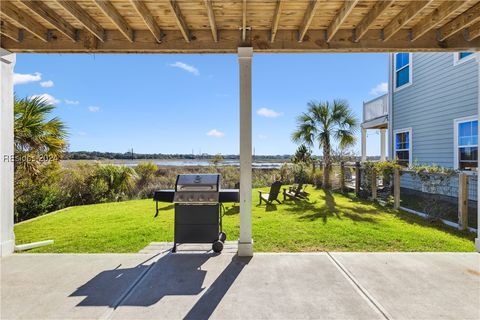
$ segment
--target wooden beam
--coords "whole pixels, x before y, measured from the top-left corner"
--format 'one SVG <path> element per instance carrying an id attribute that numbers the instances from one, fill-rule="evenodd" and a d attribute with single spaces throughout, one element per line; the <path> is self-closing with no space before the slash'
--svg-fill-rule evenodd
<path id="1" fill-rule="evenodd" d="M 13 25 L 5 21 L 0 21 L 0 34 L 1 34 L 17 42 L 21 42 L 21 30 Z"/>
<path id="2" fill-rule="evenodd" d="M 252 30 L 252 34 L 247 43 L 242 42 L 241 35 L 238 30 L 223 30 L 221 39 L 217 42 L 213 41 L 211 31 L 207 29 L 194 30 L 195 37 L 190 43 L 186 43 L 182 33 L 177 30 L 169 31 L 168 36 L 163 38 L 162 44 L 157 43 L 149 30 L 136 30 L 135 42 L 130 42 L 117 30 L 106 30 L 106 42 L 91 43 L 87 38 L 91 33 L 83 29 L 79 33 L 79 39 L 76 43 L 54 30 L 50 42 L 45 43 L 29 33 L 25 33 L 23 41 L 16 42 L 6 37 L 2 37 L 2 47 L 12 52 L 63 53 L 194 53 L 236 53 L 239 46 L 247 44 L 253 47 L 255 52 L 262 53 L 297 53 L 358 52 L 448 52 L 468 51 L 480 49 L 480 37 L 469 42 L 459 33 L 440 43 L 436 38 L 436 31 L 432 30 L 413 43 L 410 39 L 410 31 L 404 29 L 399 32 L 387 42 L 381 41 L 381 33 L 377 30 L 371 30 L 358 42 L 352 41 L 353 30 L 341 29 L 330 43 L 325 42 L 325 30 L 310 30 L 308 34 L 309 40 L 299 43 L 297 30 L 278 30 L 275 42 L 270 42 L 270 30 Z"/>
<path id="3" fill-rule="evenodd" d="M 271 33 L 271 37 L 270 41 L 273 42 L 274 42 L 275 38 L 277 32 L 281 14 L 283 8 L 284 0 L 277 0 L 276 2 L 276 6 L 272 22 Z"/>
<path id="4" fill-rule="evenodd" d="M 246 41 L 247 23 L 247 0 L 243 0 L 242 5 L 242 41 L 244 42 Z"/>
<path id="5" fill-rule="evenodd" d="M 427 6 L 434 0 L 422 1 L 417 1 L 413 1 L 396 16 L 383 30 L 383 37 L 384 41 L 388 40 L 393 37 L 393 35 L 399 31 L 408 23 L 414 18 Z"/>
<path id="6" fill-rule="evenodd" d="M 15 7 L 11 2 L 7 1 L 1 1 L 0 6 L 1 14 L 6 17 L 10 20 L 21 26 L 33 34 L 44 42 L 48 42 L 49 39 L 48 34 L 48 30 L 29 15 L 22 10 Z"/>
<path id="7" fill-rule="evenodd" d="M 340 10 L 336 16 L 327 29 L 327 42 L 330 42 L 340 28 L 343 23 L 352 11 L 356 5 L 359 1 L 360 0 L 354 0 L 350 1 L 350 0 L 345 2 Z"/>
<path id="8" fill-rule="evenodd" d="M 180 9 L 176 0 L 169 0 L 168 3 L 170 6 L 172 12 L 176 21 L 177 25 L 179 28 L 186 42 L 189 43 L 191 39 L 190 34 L 190 30 L 189 30 L 184 18 L 183 14 L 182 14 Z"/>
<path id="9" fill-rule="evenodd" d="M 214 42 L 218 42 L 218 33 L 215 18 L 214 12 L 212 4 L 212 0 L 205 0 L 205 4 L 207 11 L 207 13 L 211 30 Z"/>
<path id="10" fill-rule="evenodd" d="M 354 30 L 355 38 L 355 42 L 358 42 L 367 32 L 380 15 L 384 12 L 391 7 L 395 0 L 388 0 L 384 1 L 380 1 L 376 2 L 372 9 L 368 13 Z"/>
<path id="11" fill-rule="evenodd" d="M 427 32 L 436 27 L 440 23 L 452 15 L 452 13 L 461 7 L 466 4 L 462 1 L 449 1 L 443 3 L 430 14 L 426 16 L 417 24 L 412 28 L 412 41 L 416 40 L 422 36 Z"/>
<path id="12" fill-rule="evenodd" d="M 139 0 L 131 0 L 131 2 L 133 6 L 141 17 L 147 26 L 150 31 L 151 31 L 157 42 L 162 42 L 162 38 L 163 34 L 159 26 L 155 20 L 155 19 L 143 1 Z"/>
<path id="13" fill-rule="evenodd" d="M 480 35 L 480 22 L 477 23 L 469 27 L 466 31 L 466 37 L 467 41 L 471 41 L 479 37 Z"/>
<path id="14" fill-rule="evenodd" d="M 22 3 L 38 16 L 52 25 L 59 31 L 69 38 L 73 41 L 76 41 L 76 29 L 56 12 L 52 9 L 47 6 L 44 2 L 38 1 L 25 0 L 21 0 Z"/>
<path id="15" fill-rule="evenodd" d="M 103 42 L 105 41 L 105 31 L 102 26 L 95 21 L 89 14 L 74 1 L 68 0 L 57 0 L 57 4 L 58 4 L 81 24 L 96 37 Z"/>
<path id="16" fill-rule="evenodd" d="M 454 19 L 450 22 L 443 26 L 438 30 L 438 40 L 442 41 L 448 38 L 459 31 L 463 29 L 468 27 L 478 21 L 480 21 L 480 2 Z"/>
<path id="17" fill-rule="evenodd" d="M 309 1 L 309 6 L 308 6 L 303 19 L 302 24 L 301 24 L 298 32 L 299 34 L 298 38 L 298 42 L 302 42 L 309 27 L 312 21 L 316 11 L 319 5 L 320 1 L 316 0 L 311 0 L 313 1 Z"/>
<path id="18" fill-rule="evenodd" d="M 95 2 L 100 9 L 112 22 L 119 30 L 130 42 L 134 41 L 133 29 L 129 26 L 125 19 L 121 16 L 117 10 L 110 1 L 106 0 L 95 0 Z"/>

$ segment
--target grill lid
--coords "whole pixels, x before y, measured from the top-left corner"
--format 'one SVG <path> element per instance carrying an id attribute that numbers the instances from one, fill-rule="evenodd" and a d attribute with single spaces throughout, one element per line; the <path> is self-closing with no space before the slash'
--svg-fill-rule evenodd
<path id="1" fill-rule="evenodd" d="M 178 175 L 176 183 L 176 192 L 189 191 L 203 191 L 218 192 L 219 188 L 220 174 L 182 174 Z"/>

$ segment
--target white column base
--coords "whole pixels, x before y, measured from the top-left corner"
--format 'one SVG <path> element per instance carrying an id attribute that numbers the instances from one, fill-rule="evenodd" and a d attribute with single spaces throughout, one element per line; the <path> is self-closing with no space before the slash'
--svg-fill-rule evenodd
<path id="1" fill-rule="evenodd" d="M 480 238 L 476 238 L 475 240 L 475 244 L 477 252 L 479 252 L 480 254 Z"/>
<path id="2" fill-rule="evenodd" d="M 252 257 L 253 255 L 253 239 L 249 242 L 240 242 L 240 239 L 238 242 L 238 256 L 247 257 Z"/>
<path id="3" fill-rule="evenodd" d="M 0 251 L 0 257 L 4 257 L 10 255 L 14 252 L 15 246 L 15 241 L 13 240 L 9 240 L 2 243 L 1 242 Z"/>

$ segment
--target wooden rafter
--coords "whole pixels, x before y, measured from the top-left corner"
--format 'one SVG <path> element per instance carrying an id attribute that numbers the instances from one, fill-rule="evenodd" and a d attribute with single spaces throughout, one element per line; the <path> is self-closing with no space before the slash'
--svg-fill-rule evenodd
<path id="1" fill-rule="evenodd" d="M 186 42 L 190 43 L 190 31 L 185 21 L 185 19 L 180 9 L 176 0 L 169 0 L 168 3 L 170 6 L 172 13 L 173 14 L 177 24 Z"/>
<path id="2" fill-rule="evenodd" d="M 16 8 L 13 4 L 8 1 L 2 1 L 0 5 L 1 14 L 17 24 L 21 26 L 33 34 L 44 42 L 48 42 L 49 39 L 48 34 L 48 30 L 42 25 L 22 10 Z"/>
<path id="3" fill-rule="evenodd" d="M 156 40 L 159 44 L 162 40 L 163 33 L 162 33 L 161 29 L 155 20 L 155 19 L 143 1 L 139 0 L 131 0 L 131 2 L 133 6 L 136 10 L 148 28 L 152 33 Z"/>
<path id="4" fill-rule="evenodd" d="M 215 18 L 215 16 L 212 4 L 212 0 L 205 0 L 205 4 L 207 11 L 207 13 L 211 30 L 214 42 L 218 42 L 218 33 Z"/>
<path id="5" fill-rule="evenodd" d="M 55 27 L 59 31 L 73 41 L 76 41 L 76 29 L 56 12 L 50 8 L 44 3 L 40 1 L 21 0 L 22 3 L 41 18 L 49 23 Z"/>
<path id="6" fill-rule="evenodd" d="M 478 21 L 480 21 L 480 3 L 478 3 L 445 25 L 441 27 L 438 31 L 438 40 L 443 41 L 459 31 L 463 29 L 468 27 Z"/>
<path id="7" fill-rule="evenodd" d="M 20 29 L 5 21 L 0 21 L 0 34 L 1 34 L 17 42 L 20 42 L 21 38 L 21 31 Z"/>
<path id="8" fill-rule="evenodd" d="M 117 10 L 110 1 L 106 0 L 95 0 L 95 2 L 100 9 L 116 26 L 119 30 L 130 42 L 134 41 L 133 29 L 129 26 L 126 20 L 121 16 Z"/>
<path id="9" fill-rule="evenodd" d="M 329 26 L 327 30 L 327 42 L 330 42 L 340 28 L 343 23 L 352 11 L 356 5 L 359 1 L 360 0 L 348 0 L 350 1 L 346 1 L 332 22 Z"/>
<path id="10" fill-rule="evenodd" d="M 68 0 L 57 0 L 57 3 L 66 11 L 72 16 L 89 31 L 98 39 L 103 42 L 105 41 L 105 31 L 102 26 L 95 21 L 89 14 L 74 1 Z"/>
<path id="11" fill-rule="evenodd" d="M 358 42 L 367 32 L 379 16 L 394 4 L 395 0 L 387 0 L 385 1 L 380 1 L 376 2 L 372 9 L 368 13 L 354 30 L 355 38 L 354 42 Z"/>
<path id="12" fill-rule="evenodd" d="M 247 23 L 247 0 L 243 0 L 242 5 L 242 40 L 243 42 L 246 41 Z"/>
<path id="13" fill-rule="evenodd" d="M 298 32 L 299 32 L 298 42 L 302 42 L 309 27 L 312 21 L 316 11 L 320 3 L 321 2 L 317 0 L 314 0 L 310 1 L 304 16 L 303 20 Z"/>
<path id="14" fill-rule="evenodd" d="M 413 1 L 396 16 L 383 30 L 383 37 L 384 41 L 388 40 L 413 19 L 427 6 L 435 0 L 421 1 L 417 1 Z"/>
<path id="15" fill-rule="evenodd" d="M 91 43 L 86 37 L 93 36 L 87 31 L 83 30 L 79 31 L 79 41 L 73 42 L 64 36 L 54 37 L 47 43 L 40 40 L 28 32 L 24 33 L 23 41 L 17 42 L 2 36 L 2 47 L 12 52 L 65 53 L 71 52 L 132 53 L 235 53 L 243 44 L 239 30 L 230 29 L 222 31 L 221 41 L 215 43 L 212 38 L 211 31 L 207 29 L 194 29 L 195 39 L 190 43 L 186 43 L 182 34 L 178 29 L 169 31 L 168 36 L 163 38 L 162 45 L 158 45 L 149 30 L 136 30 L 135 42 L 130 42 L 117 30 L 106 30 L 106 42 Z M 255 52 L 275 53 L 314 52 L 411 52 L 448 52 L 469 51 L 480 47 L 480 37 L 468 42 L 461 33 L 457 33 L 444 42 L 437 41 L 435 29 L 430 31 L 425 35 L 416 41 L 410 41 L 410 30 L 403 29 L 387 42 L 381 41 L 380 33 L 375 30 L 370 31 L 358 42 L 351 42 L 352 29 L 347 30 L 341 29 L 330 43 L 326 43 L 324 30 L 312 30 L 308 32 L 309 41 L 298 43 L 297 38 L 297 30 L 278 30 L 275 43 L 270 42 L 270 30 L 251 30 L 251 37 L 252 41 L 248 44 L 253 47 Z"/>
<path id="16" fill-rule="evenodd" d="M 272 22 L 271 32 L 271 36 L 270 41 L 273 42 L 274 42 L 276 34 L 278 29 L 281 13 L 283 8 L 284 0 L 277 0 L 276 2 L 276 6 Z"/>
<path id="17" fill-rule="evenodd" d="M 469 27 L 466 31 L 466 37 L 468 41 L 471 41 L 479 37 L 480 35 L 480 22 L 477 23 Z"/>
<path id="18" fill-rule="evenodd" d="M 453 12 L 461 7 L 465 4 L 463 1 L 449 1 L 442 4 L 437 8 L 430 14 L 426 16 L 418 23 L 412 28 L 412 41 L 416 40 L 429 31 L 434 28 L 440 23 L 452 15 Z"/>

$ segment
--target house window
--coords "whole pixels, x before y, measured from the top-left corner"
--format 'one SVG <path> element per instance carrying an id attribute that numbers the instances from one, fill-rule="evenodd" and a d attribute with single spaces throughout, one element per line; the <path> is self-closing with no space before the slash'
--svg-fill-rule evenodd
<path id="1" fill-rule="evenodd" d="M 395 53 L 395 89 L 401 88 L 411 84 L 411 62 L 412 58 L 410 53 Z"/>
<path id="2" fill-rule="evenodd" d="M 404 130 L 397 130 L 395 133 L 395 158 L 400 165 L 408 167 L 411 163 L 411 158 L 412 154 L 411 149 L 412 145 L 411 140 L 411 129 L 406 129 Z"/>
<path id="3" fill-rule="evenodd" d="M 475 56 L 474 52 L 456 52 L 458 53 L 454 53 L 454 65 L 457 65 L 470 60 L 474 58 Z"/>
<path id="4" fill-rule="evenodd" d="M 455 150 L 456 156 L 455 162 L 456 160 L 455 168 L 457 169 L 471 171 L 478 167 L 478 120 L 476 120 L 476 117 L 473 117 L 469 119 L 457 120 L 456 123 L 456 142 Z"/>

